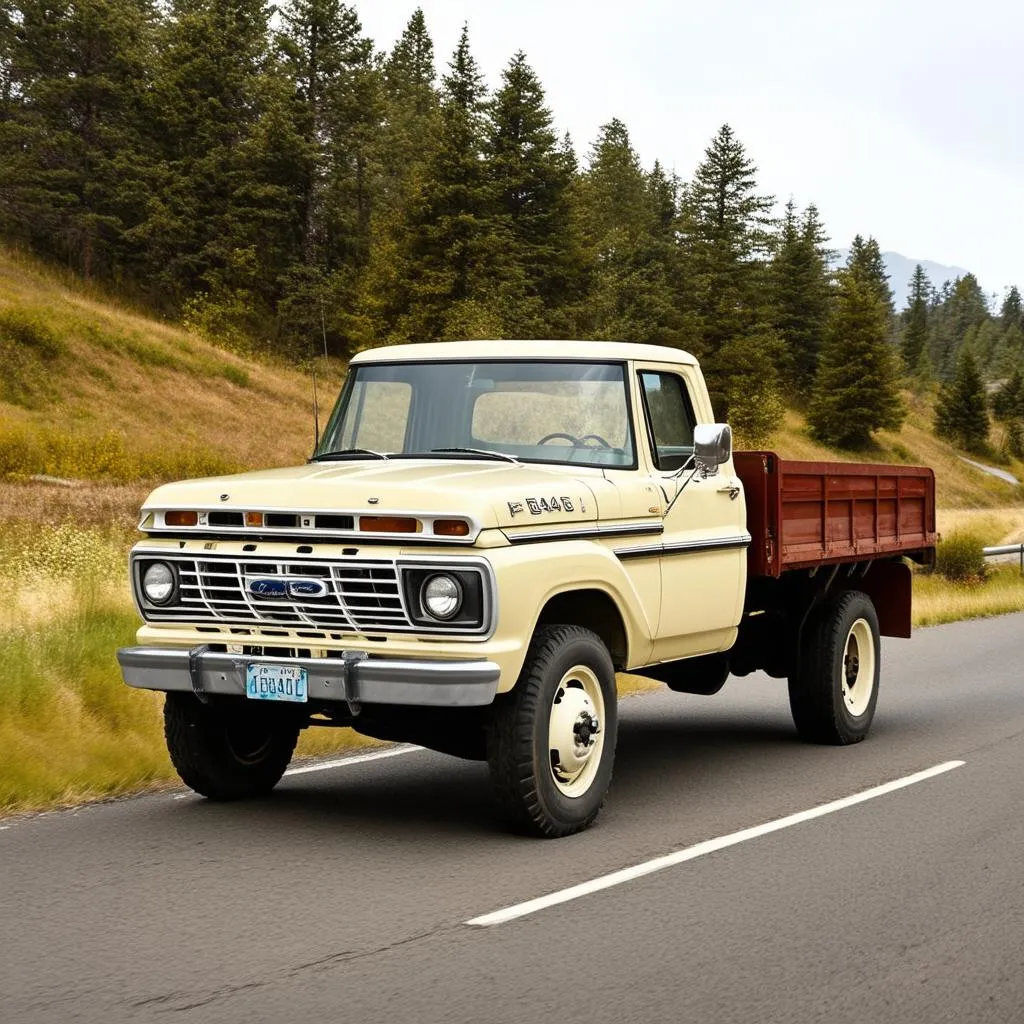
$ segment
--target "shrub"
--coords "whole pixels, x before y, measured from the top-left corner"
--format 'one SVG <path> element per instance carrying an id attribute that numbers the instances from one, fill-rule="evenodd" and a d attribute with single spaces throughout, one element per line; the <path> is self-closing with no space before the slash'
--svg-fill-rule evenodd
<path id="1" fill-rule="evenodd" d="M 986 575 L 986 564 L 983 549 L 985 545 L 979 536 L 969 531 L 956 531 L 941 540 L 937 549 L 936 571 L 948 580 L 962 583 L 983 581 Z"/>
<path id="2" fill-rule="evenodd" d="M 65 352 L 65 345 L 39 313 L 23 307 L 13 306 L 0 309 L 0 344 L 7 342 L 30 349 L 44 361 L 53 361 Z"/>

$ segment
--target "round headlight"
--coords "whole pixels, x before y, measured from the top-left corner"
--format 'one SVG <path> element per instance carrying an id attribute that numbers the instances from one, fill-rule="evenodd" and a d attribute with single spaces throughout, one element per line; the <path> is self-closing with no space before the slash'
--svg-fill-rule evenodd
<path id="1" fill-rule="evenodd" d="M 174 572 L 169 564 L 162 562 L 153 562 L 148 565 L 144 571 L 142 579 L 142 589 L 147 600 L 155 604 L 164 604 L 170 600 L 175 590 L 176 584 Z"/>
<path id="2" fill-rule="evenodd" d="M 425 610 L 436 619 L 445 620 L 450 619 L 458 613 L 463 603 L 463 592 L 460 583 L 451 576 L 440 574 L 429 577 L 424 583 L 421 592 L 421 602 Z"/>

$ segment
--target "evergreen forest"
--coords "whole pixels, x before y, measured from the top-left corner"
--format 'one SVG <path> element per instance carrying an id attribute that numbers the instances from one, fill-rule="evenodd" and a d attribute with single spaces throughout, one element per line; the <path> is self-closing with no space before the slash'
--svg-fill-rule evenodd
<path id="1" fill-rule="evenodd" d="M 514 52 L 489 90 L 466 27 L 453 54 L 436 54 L 424 14 L 416 9 L 391 50 L 383 53 L 363 31 L 356 8 L 335 0 L 286 0 L 279 8 L 254 0 L 0 0 L 0 242 L 66 268 L 130 302 L 186 324 L 228 346 L 251 346 L 297 362 L 324 348 L 341 358 L 370 345 L 465 338 L 582 338 L 627 340 L 686 348 L 701 358 L 718 411 L 748 444 L 768 437 L 788 404 L 802 410 L 815 437 L 837 448 L 864 449 L 875 430 L 899 428 L 907 389 L 938 389 L 935 429 L 967 449 L 986 451 L 991 415 L 1003 421 L 1013 454 L 1024 456 L 1024 312 L 1017 288 L 994 300 L 973 276 L 931 283 L 919 265 L 907 296 L 893 296 L 869 223 L 840 266 L 818 208 L 780 201 L 759 188 L 755 160 L 728 124 L 718 128 L 688 180 L 639 159 L 626 124 L 611 116 L 591 141 L 560 136 L 542 84 L 524 52 Z"/>

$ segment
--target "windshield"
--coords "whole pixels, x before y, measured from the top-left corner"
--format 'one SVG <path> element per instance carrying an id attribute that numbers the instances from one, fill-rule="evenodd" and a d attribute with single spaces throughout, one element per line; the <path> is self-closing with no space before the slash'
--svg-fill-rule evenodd
<path id="1" fill-rule="evenodd" d="M 353 367 L 316 456 L 320 458 L 348 450 L 391 455 L 467 458 L 494 456 L 534 462 L 623 467 L 634 466 L 634 448 L 624 366 L 612 363 L 482 361 L 361 365 Z"/>

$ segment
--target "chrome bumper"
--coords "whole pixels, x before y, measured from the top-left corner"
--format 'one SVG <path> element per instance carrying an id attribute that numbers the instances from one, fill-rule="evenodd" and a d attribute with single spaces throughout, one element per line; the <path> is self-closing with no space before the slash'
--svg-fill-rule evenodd
<path id="1" fill-rule="evenodd" d="M 307 669 L 309 701 L 358 702 L 421 706 L 483 706 L 493 702 L 501 675 L 498 665 L 489 661 L 394 660 L 369 658 L 353 652 L 340 659 L 261 657 L 212 652 L 202 647 L 190 650 L 179 648 L 130 647 L 117 650 L 124 682 L 133 687 L 163 691 L 193 691 L 199 694 L 245 695 L 246 666 L 253 664 L 295 665 Z"/>

